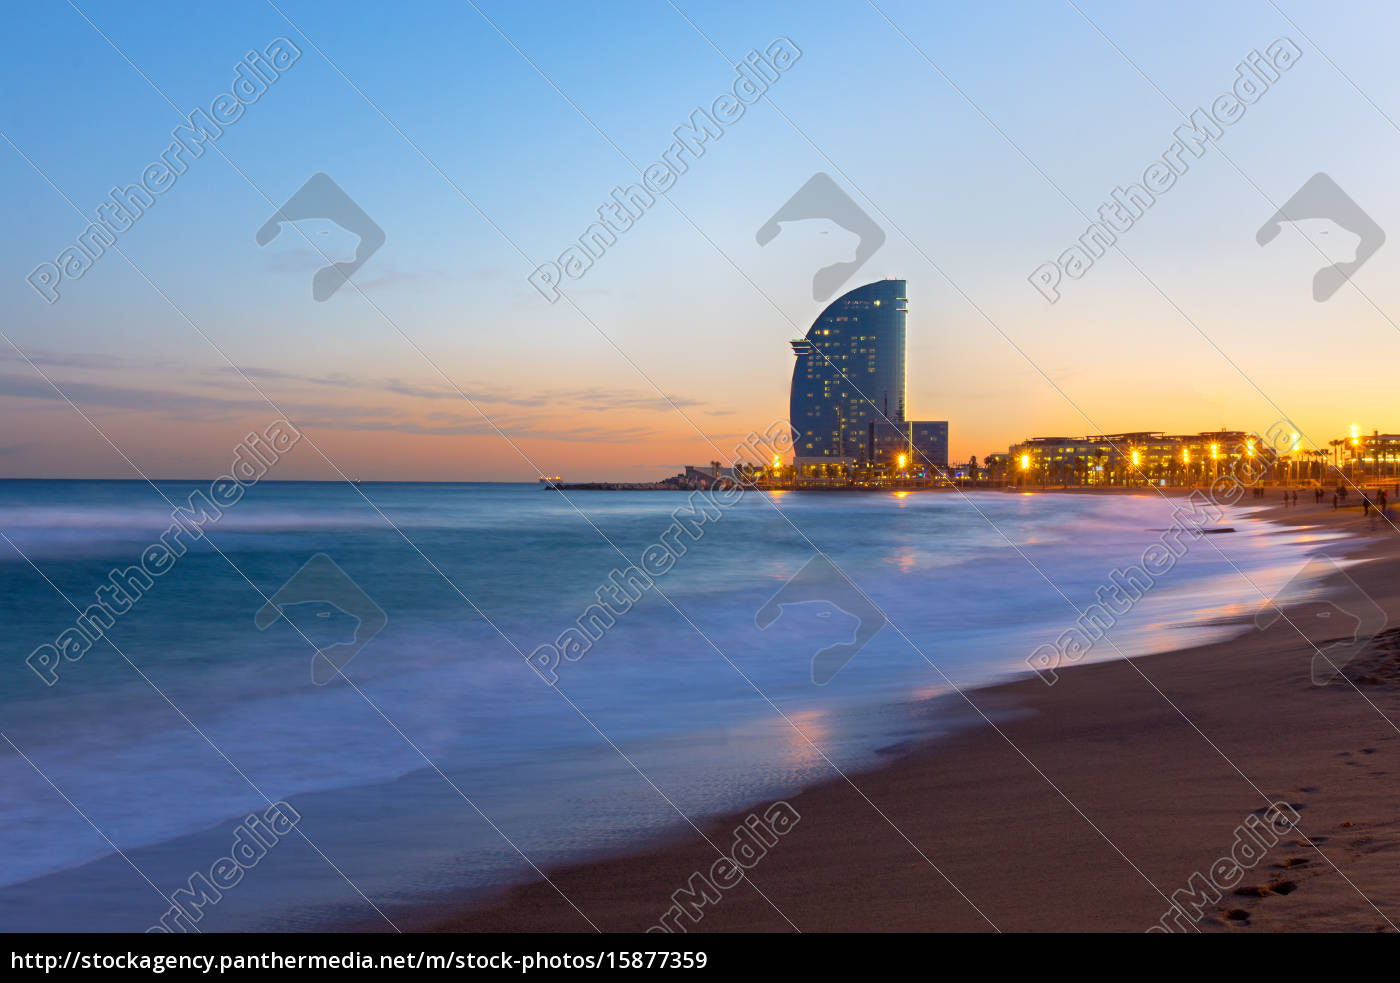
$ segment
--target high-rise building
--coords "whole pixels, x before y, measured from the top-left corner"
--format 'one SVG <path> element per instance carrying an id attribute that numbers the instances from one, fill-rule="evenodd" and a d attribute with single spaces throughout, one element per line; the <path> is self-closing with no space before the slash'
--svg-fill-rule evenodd
<path id="1" fill-rule="evenodd" d="M 871 424 L 875 421 L 904 422 L 905 411 L 906 280 L 888 279 L 860 286 L 832 302 L 815 321 L 803 339 L 791 343 L 797 358 L 792 380 L 789 410 L 797 465 L 854 464 L 869 459 Z"/>

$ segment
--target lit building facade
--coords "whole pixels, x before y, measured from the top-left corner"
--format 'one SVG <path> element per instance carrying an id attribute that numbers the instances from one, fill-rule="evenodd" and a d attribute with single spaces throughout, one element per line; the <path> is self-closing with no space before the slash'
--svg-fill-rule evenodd
<path id="1" fill-rule="evenodd" d="M 948 468 L 948 423 L 944 421 L 890 421 L 875 419 L 869 424 L 867 444 L 864 461 L 893 473 L 900 473 L 913 477 L 935 478 L 945 476 Z"/>
<path id="2" fill-rule="evenodd" d="M 790 395 L 790 419 L 793 429 L 794 451 L 797 467 L 811 466 L 825 470 L 831 465 L 854 465 L 868 461 L 871 453 L 871 423 L 878 421 L 903 423 L 905 412 L 907 281 L 892 278 L 860 286 L 834 301 L 821 313 L 803 339 L 791 342 L 796 357 Z"/>
<path id="3" fill-rule="evenodd" d="M 938 471 L 947 471 L 949 464 L 948 421 L 911 421 L 908 425 L 910 430 L 913 449 L 913 460 L 921 471 L 928 477 L 934 477 Z"/>
<path id="4" fill-rule="evenodd" d="M 1395 479 L 1400 476 L 1400 434 L 1382 434 L 1376 431 L 1369 435 L 1360 435 L 1354 430 L 1350 437 L 1330 442 L 1334 447 L 1341 448 L 1335 457 L 1350 466 L 1352 472 L 1383 478 Z"/>
<path id="5" fill-rule="evenodd" d="M 893 471 L 907 464 L 912 455 L 912 441 L 907 424 L 901 421 L 889 421 L 878 419 L 869 422 L 867 446 L 864 459 L 870 462 L 881 464 Z"/>
<path id="6" fill-rule="evenodd" d="M 1169 435 L 1162 432 L 1137 432 L 1079 437 L 1037 437 L 1012 446 L 1007 453 L 1007 479 L 1055 485 L 1172 485 L 1205 482 L 1225 473 L 1245 473 L 1243 462 L 1258 455 L 1262 458 L 1264 451 L 1243 431 L 1218 430 L 1191 435 Z"/>

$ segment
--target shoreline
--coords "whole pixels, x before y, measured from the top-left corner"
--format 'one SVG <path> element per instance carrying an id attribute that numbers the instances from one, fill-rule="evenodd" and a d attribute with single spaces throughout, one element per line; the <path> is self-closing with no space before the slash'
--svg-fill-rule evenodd
<path id="1" fill-rule="evenodd" d="M 1202 920 L 1177 930 L 1393 930 L 1400 921 L 1400 875 L 1387 860 L 1400 846 L 1400 813 L 1387 803 L 1387 776 L 1400 762 L 1400 664 L 1388 647 L 1400 631 L 1400 535 L 1383 526 L 1372 532 L 1357 508 L 1333 512 L 1329 501 L 1288 507 L 1268 500 L 1239 502 L 1252 519 L 1345 532 L 1349 538 L 1330 541 L 1328 553 L 1363 561 L 1345 573 L 1387 614 L 1381 636 L 1342 668 L 1347 678 L 1319 687 L 1310 679 L 1314 646 L 1339 637 L 1339 620 L 1315 617 L 1330 605 L 1307 603 L 1286 607 L 1286 620 L 1223 642 L 1064 668 L 1053 687 L 1032 676 L 951 695 L 965 713 L 970 702 L 996 722 L 927 738 L 876 768 L 824 781 L 786 799 L 801 818 L 740 881 L 702 909 L 698 923 L 673 915 L 673 926 L 695 931 L 1145 931 L 1171 909 L 1170 896 L 1231 849 L 1234 831 L 1277 799 L 1297 808 L 1299 832 L 1286 833 L 1232 885 L 1202 907 Z M 669 842 L 644 844 L 621 856 L 559 867 L 544 880 L 504 889 L 487 901 L 436 906 L 405 926 L 411 931 L 591 932 L 571 901 L 602 931 L 638 932 L 656 924 L 697 871 L 709 872 L 720 853 L 691 831 Z M 746 816 L 765 812 L 762 804 L 700 825 L 713 843 L 727 850 Z M 946 696 L 920 705 L 934 730 Z"/>

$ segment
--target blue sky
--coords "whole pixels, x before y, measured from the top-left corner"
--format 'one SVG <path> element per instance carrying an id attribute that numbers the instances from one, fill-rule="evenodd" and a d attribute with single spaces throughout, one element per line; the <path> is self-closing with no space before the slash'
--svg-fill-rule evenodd
<path id="1" fill-rule="evenodd" d="M 830 261 L 842 230 L 804 222 L 760 248 L 755 231 L 813 172 L 826 171 L 887 231 L 886 242 L 846 287 L 890 274 L 910 282 L 910 412 L 950 422 L 953 457 L 982 456 L 1032 433 L 1268 426 L 1283 413 L 1317 443 L 1359 426 L 1400 430 L 1390 399 L 1400 339 L 1395 246 L 1389 243 L 1325 304 L 1310 297 L 1320 240 L 1292 229 L 1262 249 L 1254 231 L 1315 172 L 1326 172 L 1383 227 L 1400 230 L 1400 198 L 1388 163 L 1400 148 L 1400 83 L 1388 69 L 1395 14 L 1366 4 L 870 3 L 733 4 L 278 3 L 227 7 L 83 2 L 12 10 L 1 129 L 0 176 L 14 231 L 0 243 L 0 296 L 9 343 L 0 343 L 0 476 L 135 476 L 198 476 L 216 472 L 244 434 L 285 410 L 343 469 L 369 478 L 528 479 L 541 470 L 577 477 L 653 478 L 710 458 L 785 415 L 793 338 L 819 313 L 810 273 Z M 118 243 L 141 272 L 112 252 L 47 305 L 24 279 L 72 241 L 86 224 L 49 181 L 86 213 L 160 156 L 182 116 L 229 89 L 238 60 L 281 35 L 303 54 L 223 135 L 188 171 Z M 1168 148 L 1180 117 L 1229 90 L 1244 55 L 1290 36 L 1304 54 L 1120 241 L 1052 307 L 1025 280 L 1075 240 L 1101 202 Z M 733 84 L 733 61 L 782 37 L 803 54 L 567 293 L 572 302 L 547 303 L 525 281 L 534 264 L 556 257 L 595 217 L 597 206 L 672 143 L 672 131 Z M 259 248 L 253 234 L 314 172 L 327 172 L 386 232 L 386 245 L 327 303 L 312 301 L 309 280 L 322 261 L 296 231 Z M 331 477 L 323 458 L 302 454 L 281 477 Z M 346 237 L 310 222 L 309 238 L 340 260 Z"/>

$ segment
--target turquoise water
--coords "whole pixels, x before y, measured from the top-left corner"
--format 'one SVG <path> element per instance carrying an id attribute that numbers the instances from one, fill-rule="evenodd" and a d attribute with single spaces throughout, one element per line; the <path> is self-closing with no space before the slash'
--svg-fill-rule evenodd
<path id="1" fill-rule="evenodd" d="M 774 797 L 878 760 L 878 752 L 929 730 L 912 701 L 1024 671 L 1026 654 L 1072 625 L 1076 613 L 1045 579 L 1083 606 L 1115 567 L 1137 561 L 1172 518 L 1163 498 L 997 494 L 750 494 L 709 521 L 675 561 L 577 662 L 562 662 L 552 688 L 523 658 L 576 622 L 611 573 L 659 540 L 686 496 L 659 492 L 549 492 L 532 485 L 264 483 L 253 487 L 160 575 L 79 660 L 59 662 L 50 687 L 24 661 L 75 622 L 61 591 L 83 609 L 113 570 L 131 567 L 170 524 L 170 505 L 145 482 L 0 482 L 0 589 L 0 715 L 9 744 L 0 742 L 0 924 L 7 930 L 143 930 L 169 908 L 165 896 L 230 852 L 235 822 L 279 799 L 293 804 L 303 820 L 201 918 L 203 931 L 373 925 L 385 928 L 438 897 L 491 890 L 562 862 L 613 852 L 747 803 Z M 1185 622 L 1246 615 L 1301 566 L 1315 534 L 1235 521 L 1238 533 L 1204 539 L 1111 632 L 1127 655 L 1209 640 L 1232 629 L 1182 626 Z M 852 635 L 856 621 L 838 605 L 796 604 L 762 630 L 754 613 L 821 549 L 871 598 L 890 620 L 824 687 L 812 684 L 812 653 Z M 327 603 L 297 603 L 264 629 L 253 620 L 268 598 L 318 552 L 328 555 L 388 619 L 329 685 L 315 685 L 310 667 L 316 650 L 353 637 L 356 621 Z M 203 484 L 164 481 L 159 492 L 181 504 Z M 672 887 L 658 885 L 658 913 Z M 1091 656 L 1118 657 L 1102 642 Z"/>

